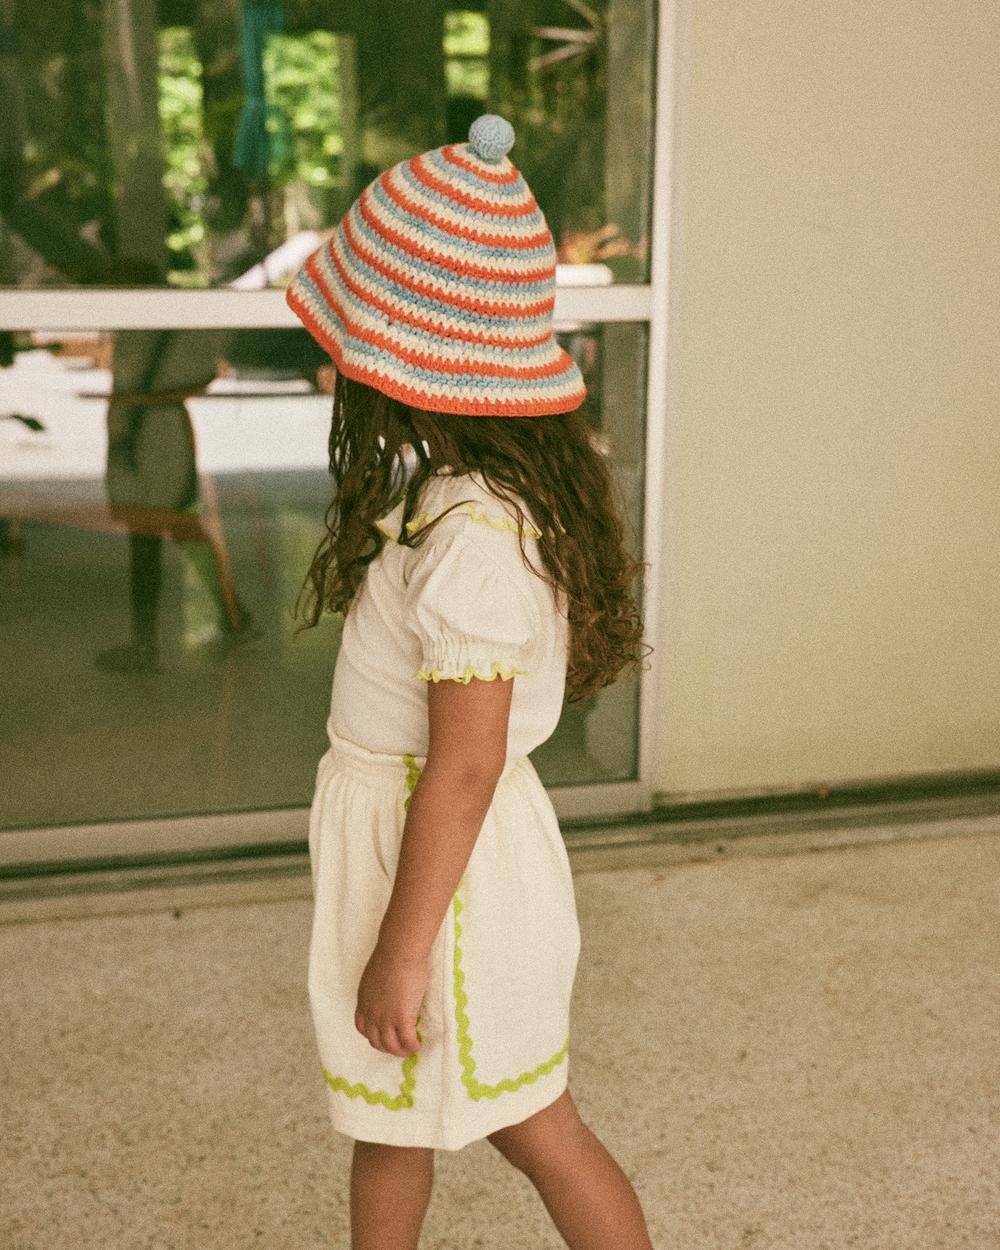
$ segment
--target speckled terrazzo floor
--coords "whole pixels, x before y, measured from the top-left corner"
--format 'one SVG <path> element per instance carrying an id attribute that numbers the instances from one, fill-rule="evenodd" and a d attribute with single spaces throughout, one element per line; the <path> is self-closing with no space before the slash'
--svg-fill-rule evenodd
<path id="1" fill-rule="evenodd" d="M 1000 1055 L 996 1027 L 1000 1002 L 1000 837 L 984 834 L 713 862 L 580 873 L 576 881 L 584 944 L 575 997 L 571 1085 L 582 1111 L 631 1175 L 643 1200 L 657 1250 L 991 1250 L 1000 1243 Z M 2 1250 L 225 1250 L 255 1246 L 293 1250 L 347 1247 L 346 1171 L 351 1144 L 328 1129 L 304 986 L 310 907 L 300 899 L 0 926 L 4 974 L 0 1232 Z M 482 1142 L 455 1153 L 438 1153 L 436 1188 L 422 1244 L 428 1250 L 555 1250 L 561 1243 L 529 1185 Z"/>

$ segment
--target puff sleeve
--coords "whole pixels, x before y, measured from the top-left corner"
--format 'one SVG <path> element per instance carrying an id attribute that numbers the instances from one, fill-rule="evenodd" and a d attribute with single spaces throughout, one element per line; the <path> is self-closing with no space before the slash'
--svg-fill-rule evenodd
<path id="1" fill-rule="evenodd" d="M 480 541 L 463 530 L 431 545 L 416 564 L 407 587 L 408 622 L 421 642 L 421 665 L 413 676 L 424 681 L 453 680 L 468 684 L 472 677 L 508 679 L 529 673 L 530 656 L 539 630 L 538 610 L 523 579 L 532 575 L 524 566 L 516 540 L 498 553 L 488 539 Z"/>

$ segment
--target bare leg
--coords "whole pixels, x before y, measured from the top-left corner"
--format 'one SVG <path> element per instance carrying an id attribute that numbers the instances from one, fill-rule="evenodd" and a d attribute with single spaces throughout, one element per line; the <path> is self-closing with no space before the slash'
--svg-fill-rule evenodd
<path id="1" fill-rule="evenodd" d="M 433 1175 L 434 1152 L 432 1148 L 392 1146 L 356 1140 L 353 1151 L 350 1192 L 351 1250 L 417 1250 L 421 1228 L 431 1195 Z"/>
<path id="2" fill-rule="evenodd" d="M 487 1138 L 506 1159 L 530 1178 L 570 1250 L 653 1250 L 641 1207 L 629 1179 L 589 1128 L 582 1122 L 568 1089 L 551 1105 L 520 1123 L 497 1131 Z"/>

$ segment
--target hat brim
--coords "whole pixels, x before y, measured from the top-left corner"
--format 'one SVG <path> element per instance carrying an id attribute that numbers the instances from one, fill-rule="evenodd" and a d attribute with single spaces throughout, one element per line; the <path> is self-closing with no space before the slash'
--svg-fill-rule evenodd
<path id="1" fill-rule="evenodd" d="M 331 272 L 326 245 L 311 256 L 286 289 L 286 302 L 314 338 L 329 354 L 340 372 L 412 407 L 431 412 L 528 418 L 574 411 L 586 400 L 586 389 L 577 363 L 551 336 L 539 347 L 546 360 L 542 367 L 500 369 L 494 364 L 480 374 L 473 365 L 454 372 L 414 364 L 401 357 L 400 345 L 385 330 L 369 328 L 353 321 L 345 310 L 335 269 Z M 516 392 L 533 392 L 523 399 Z"/>

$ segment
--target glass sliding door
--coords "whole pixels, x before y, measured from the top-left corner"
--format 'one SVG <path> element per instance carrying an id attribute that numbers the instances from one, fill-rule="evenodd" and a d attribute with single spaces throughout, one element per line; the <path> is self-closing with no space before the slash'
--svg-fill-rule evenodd
<path id="1" fill-rule="evenodd" d="M 282 285 L 368 182 L 393 161 L 466 136 L 471 119 L 488 110 L 510 118 L 518 136 L 511 155 L 542 205 L 558 248 L 557 337 L 581 366 L 589 392 L 585 411 L 606 451 L 635 552 L 644 558 L 655 5 L 423 4 L 416 24 L 402 5 L 116 0 L 80 7 L 56 0 L 44 10 L 11 0 L 25 52 L 0 80 L 0 151 L 10 172 L 0 192 L 0 734 L 3 756 L 0 831 L 135 828 L 127 845 L 142 849 L 145 823 L 245 813 L 240 842 L 267 841 L 310 801 L 341 623 L 334 617 L 295 638 L 291 612 L 332 495 L 326 460 L 331 398 L 323 389 L 325 358 L 283 307 Z M 556 732 L 534 760 L 560 811 L 574 816 L 640 807 L 640 677 L 630 675 L 592 698 L 567 706 Z M 120 87 L 130 64 L 141 66 L 127 94 Z"/>

